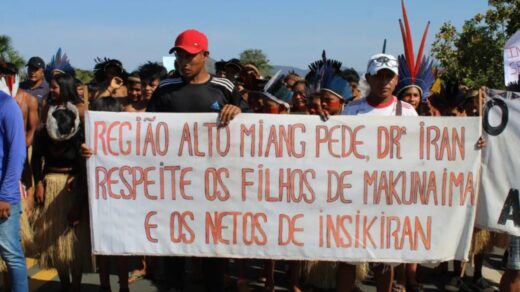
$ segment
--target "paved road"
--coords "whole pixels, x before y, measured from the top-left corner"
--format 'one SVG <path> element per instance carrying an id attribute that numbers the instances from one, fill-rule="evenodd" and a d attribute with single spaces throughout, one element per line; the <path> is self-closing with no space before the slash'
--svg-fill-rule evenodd
<path id="1" fill-rule="evenodd" d="M 59 281 L 55 270 L 43 270 L 39 269 L 34 259 L 28 258 L 27 262 L 30 278 L 30 291 L 43 292 L 50 292 L 59 291 Z M 432 266 L 420 266 L 420 281 L 425 284 L 426 291 L 441 291 L 445 281 L 449 280 L 446 273 L 439 273 L 434 270 Z M 485 266 L 483 271 L 484 277 L 497 287 L 503 270 L 501 270 L 501 256 L 504 250 L 495 249 L 494 252 L 486 257 Z M 147 279 L 142 279 L 130 285 L 130 291 L 143 292 L 168 291 L 153 283 Z M 84 275 L 82 288 L 82 292 L 95 292 L 99 291 L 99 274 L 89 273 Z M 202 286 L 193 279 L 192 265 L 188 265 L 188 275 L 187 283 L 188 291 L 202 291 Z M 248 274 L 253 280 L 259 275 L 261 268 L 261 262 L 257 261 L 252 261 L 248 268 Z M 275 289 L 281 291 L 286 290 L 283 271 L 277 270 L 277 282 L 281 285 Z M 250 285 L 251 291 L 262 291 L 262 284 L 255 281 L 251 280 Z M 372 282 L 369 280 L 362 285 L 364 291 L 371 292 L 375 290 Z M 113 291 L 118 291 L 118 283 L 117 276 L 111 274 L 111 284 Z M 229 291 L 237 291 L 236 287 L 230 284 Z M 472 269 L 468 267 L 467 275 L 472 275 Z M 231 262 L 230 267 L 232 274 L 234 265 Z M 229 283 L 235 283 L 232 278 Z M 283 264 L 276 268 L 283 268 Z"/>

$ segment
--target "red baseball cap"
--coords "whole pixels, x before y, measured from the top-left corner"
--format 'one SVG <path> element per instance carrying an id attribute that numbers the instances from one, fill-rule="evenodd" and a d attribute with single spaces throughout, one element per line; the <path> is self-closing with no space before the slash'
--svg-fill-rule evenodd
<path id="1" fill-rule="evenodd" d="M 208 51 L 208 40 L 205 34 L 196 30 L 192 29 L 188 29 L 177 36 L 174 47 L 170 49 L 169 54 L 173 53 L 177 49 L 181 49 L 191 54 L 196 54 L 202 51 Z"/>

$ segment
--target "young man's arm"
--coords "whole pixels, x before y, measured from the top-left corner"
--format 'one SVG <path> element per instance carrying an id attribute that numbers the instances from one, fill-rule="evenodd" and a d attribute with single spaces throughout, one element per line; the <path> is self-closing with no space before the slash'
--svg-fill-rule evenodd
<path id="1" fill-rule="evenodd" d="M 27 93 L 26 100 L 28 107 L 28 124 L 26 128 L 26 145 L 28 148 L 31 144 L 32 145 L 35 132 L 40 122 L 38 111 L 38 102 L 37 98 Z"/>

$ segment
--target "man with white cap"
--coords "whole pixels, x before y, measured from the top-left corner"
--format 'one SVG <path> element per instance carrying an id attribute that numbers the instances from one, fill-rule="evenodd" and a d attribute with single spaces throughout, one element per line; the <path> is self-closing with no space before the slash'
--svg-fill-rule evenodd
<path id="1" fill-rule="evenodd" d="M 349 103 L 343 111 L 343 115 L 364 115 L 387 116 L 419 116 L 411 104 L 399 100 L 393 94 L 398 81 L 398 60 L 394 56 L 387 54 L 376 54 L 369 59 L 365 77 L 370 87 L 370 91 L 367 96 Z M 391 291 L 394 275 L 392 266 L 379 263 L 374 264 L 374 273 L 377 291 Z M 340 263 L 337 272 L 337 291 L 350 291 L 354 286 L 355 279 L 351 276 L 355 271 L 353 266 L 346 263 Z"/>
<path id="2" fill-rule="evenodd" d="M 355 101 L 347 105 L 343 112 L 344 115 L 367 115 L 390 116 L 418 116 L 415 110 L 410 104 L 398 100 L 393 94 L 398 81 L 398 61 L 394 56 L 387 54 L 376 54 L 370 58 L 365 77 L 370 87 L 370 93 L 365 97 Z"/>

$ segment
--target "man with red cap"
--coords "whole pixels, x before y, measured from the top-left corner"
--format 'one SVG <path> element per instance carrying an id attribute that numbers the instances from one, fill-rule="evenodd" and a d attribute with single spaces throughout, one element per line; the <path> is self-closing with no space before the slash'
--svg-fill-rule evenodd
<path id="1" fill-rule="evenodd" d="M 154 94 L 147 108 L 148 112 L 192 112 L 196 113 L 209 112 L 220 112 L 220 124 L 223 126 L 227 125 L 237 114 L 241 113 L 241 109 L 239 108 L 240 96 L 234 86 L 234 84 L 227 79 L 213 76 L 208 73 L 205 68 L 205 64 L 209 56 L 207 37 L 202 33 L 196 30 L 190 29 L 181 33 L 177 38 L 174 46 L 169 52 L 175 54 L 179 72 L 181 76 L 164 80 Z"/>
<path id="2" fill-rule="evenodd" d="M 183 32 L 176 38 L 174 47 L 169 52 L 175 54 L 177 67 L 181 77 L 167 79 L 162 82 L 154 93 L 147 107 L 148 112 L 196 113 L 219 112 L 219 126 L 225 126 L 242 111 L 239 106 L 241 98 L 233 83 L 227 79 L 210 75 L 205 68 L 205 64 L 208 59 L 209 54 L 207 37 L 202 33 L 192 28 Z M 207 291 L 224 291 L 224 271 L 225 259 L 206 258 L 202 260 L 205 287 Z M 185 263 L 184 258 L 170 258 L 171 264 L 166 268 L 175 278 L 173 284 L 177 290 L 183 290 Z"/>

